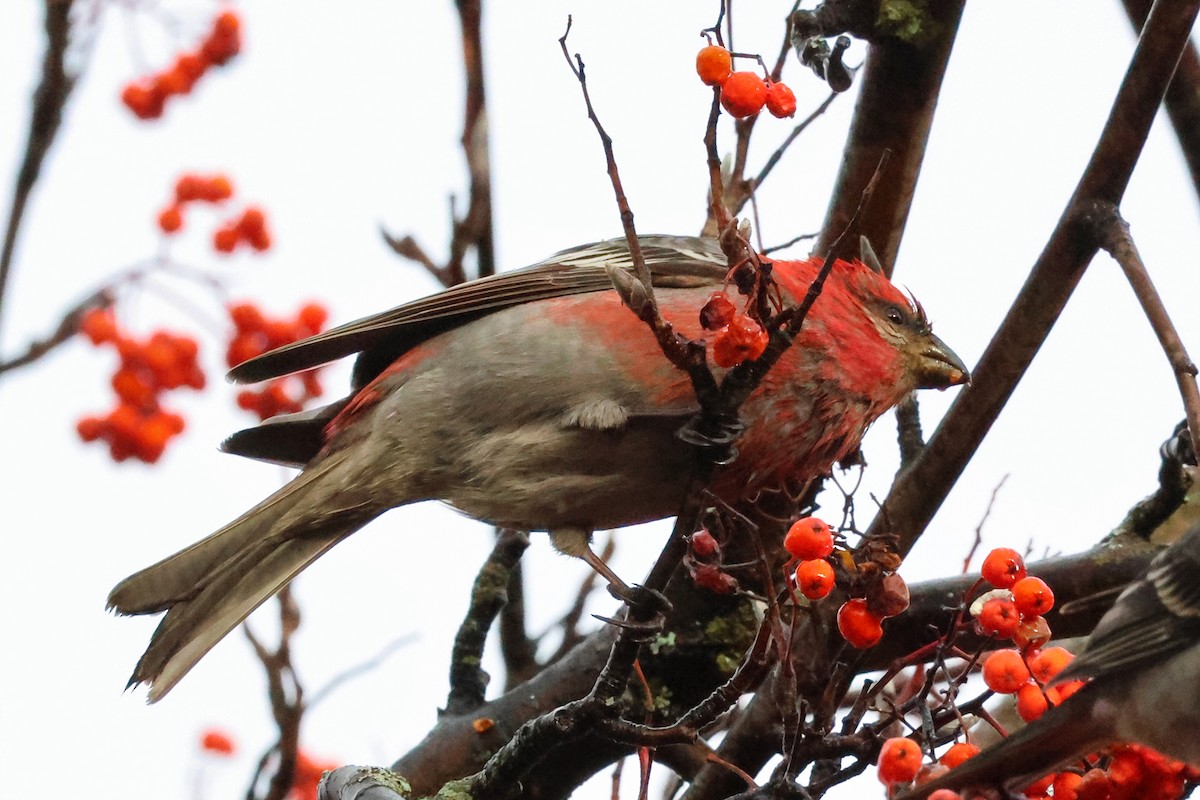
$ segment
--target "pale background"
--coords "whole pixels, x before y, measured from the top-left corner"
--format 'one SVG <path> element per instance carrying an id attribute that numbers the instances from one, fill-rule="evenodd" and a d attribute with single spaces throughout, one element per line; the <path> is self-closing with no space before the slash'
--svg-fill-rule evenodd
<path id="1" fill-rule="evenodd" d="M 450 3 L 272 3 L 243 1 L 246 50 L 151 125 L 137 121 L 116 102 L 124 82 L 164 63 L 176 47 L 150 13 L 109 6 L 22 233 L 0 352 L 10 355 L 52 327 L 62 310 L 112 273 L 154 254 L 160 245 L 153 219 L 180 171 L 227 171 L 242 197 L 266 206 L 277 243 L 268 256 L 216 260 L 207 244 L 216 216 L 197 215 L 172 252 L 183 263 L 218 269 L 232 292 L 289 315 L 306 298 L 324 299 L 338 323 L 434 290 L 434 280 L 388 253 L 378 229 L 412 233 L 437 256 L 448 238 L 447 195 L 465 186 L 458 145 L 462 93 L 458 30 Z M 0 519 L 0 799 L 70 786 L 95 798 L 241 797 L 252 765 L 273 734 L 260 671 L 241 635 L 229 636 L 161 705 L 145 707 L 140 693 L 120 691 L 155 622 L 112 618 L 102 606 L 116 580 L 213 530 L 280 485 L 282 471 L 217 453 L 222 436 L 249 422 L 220 378 L 223 344 L 204 326 L 146 291 L 120 309 L 123 323 L 143 333 L 162 323 L 201 332 L 210 387 L 169 399 L 188 416 L 189 429 L 156 467 L 111 464 L 104 449 L 77 441 L 75 420 L 107 408 L 113 355 L 79 342 L 0 382 L 0 473 L 4 514 Z M 973 365 L 1048 236 L 1089 155 L 1135 42 L 1117 2 L 970 2 L 950 67 L 896 277 L 922 300 L 942 337 Z M 700 29 L 712 23 L 716 4 L 575 2 L 494 3 L 485 18 L 498 261 L 504 268 L 520 267 L 564 247 L 621 233 L 599 147 L 557 45 L 568 12 L 576 14 L 571 46 L 586 56 L 595 103 L 613 137 L 640 231 L 692 233 L 700 224 L 705 180 L 701 136 L 710 96 L 691 71 Z M 987 543 L 1076 551 L 1104 534 L 1154 483 L 1158 444 L 1182 415 L 1172 376 L 1117 267 L 1100 256 L 987 441 L 901 573 L 913 580 L 957 570 L 994 485 L 1011 474 L 985 531 Z M 404 635 L 417 639 L 373 674 L 339 690 L 307 716 L 302 741 L 316 755 L 346 763 L 388 763 L 424 735 L 444 699 L 450 643 L 491 530 L 429 504 L 393 512 L 316 565 L 296 582 L 305 622 L 294 643 L 300 676 L 310 691 Z M 1197 205 L 1165 119 L 1159 118 L 1122 210 L 1188 344 L 1200 349 Z M 853 100 L 848 95 L 803 136 L 760 196 L 764 237 L 771 244 L 819 228 Z M 40 1 L 8 0 L 0 11 L 0 168 L 6 193 L 20 153 L 42 48 Z M 532 631 L 559 615 L 583 572 L 536 537 L 526 557 Z M 736 45 L 774 57 L 787 3 L 740 3 Z M 896 464 L 890 416 L 871 433 L 861 508 L 885 492 Z M 636 580 L 661 544 L 662 527 L 620 533 L 616 571 Z M 201 769 L 196 736 L 209 724 L 228 728 L 242 745 L 238 758 Z M 180 19 L 182 44 L 198 39 L 216 7 L 195 2 L 163 5 Z M 825 97 L 825 89 L 792 61 L 787 71 L 803 116 Z M 751 162 L 758 165 L 790 126 L 767 118 L 759 124 Z M 927 431 L 953 398 L 952 393 L 922 397 Z M 868 780 L 831 796 L 883 796 Z M 216 301 L 193 293 L 208 316 L 220 319 Z M 332 393 L 345 383 L 345 365 L 328 373 Z M 608 796 L 606 776 L 587 795 Z M 256 624 L 269 632 L 270 609 Z"/>

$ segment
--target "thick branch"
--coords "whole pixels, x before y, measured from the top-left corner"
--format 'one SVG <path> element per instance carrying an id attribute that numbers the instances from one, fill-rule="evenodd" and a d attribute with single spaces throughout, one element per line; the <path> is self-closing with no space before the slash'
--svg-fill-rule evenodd
<path id="1" fill-rule="evenodd" d="M 1051 329 L 1098 247 L 1089 219 L 1097 202 L 1119 205 L 1178 57 L 1188 39 L 1200 0 L 1184 2 L 1158 2 L 1153 9 L 1093 155 L 1057 226 L 1022 289 L 973 372 L 973 383 L 961 392 L 918 460 L 899 476 L 871 530 L 885 527 L 898 535 L 902 554 L 907 552 L 933 516 L 995 420 Z"/>
<path id="2" fill-rule="evenodd" d="M 928 4 L 928 13 L 912 23 L 912 29 L 920 32 L 911 40 L 878 35 L 873 38 L 861 76 L 861 88 L 835 188 L 815 252 L 823 252 L 846 227 L 857 206 L 859 189 L 868 181 L 885 150 L 893 153 L 887 176 L 879 188 L 870 217 L 863 221 L 862 233 L 870 240 L 889 272 L 896 259 L 923 159 L 944 73 L 956 35 L 965 0 L 937 0 Z"/>

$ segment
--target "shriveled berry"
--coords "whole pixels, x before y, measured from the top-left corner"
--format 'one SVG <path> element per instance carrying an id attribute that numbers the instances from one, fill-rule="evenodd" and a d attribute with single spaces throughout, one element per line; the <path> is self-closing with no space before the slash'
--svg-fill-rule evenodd
<path id="1" fill-rule="evenodd" d="M 1014 643 L 1023 650 L 1040 647 L 1050 640 L 1051 634 L 1049 625 L 1044 617 L 1039 616 L 1029 619 L 1023 619 L 1012 637 Z"/>
<path id="2" fill-rule="evenodd" d="M 766 102 L 767 86 L 764 80 L 754 72 L 743 71 L 730 74 L 721 85 L 721 106 L 735 118 L 745 118 L 758 113 Z"/>
<path id="3" fill-rule="evenodd" d="M 717 331 L 712 348 L 713 360 L 718 366 L 728 368 L 747 360 L 758 358 L 764 351 L 769 339 L 768 335 L 757 321 L 745 314 L 735 313 L 729 324 Z"/>
<path id="4" fill-rule="evenodd" d="M 896 616 L 905 611 L 910 603 L 910 593 L 906 583 L 900 575 L 894 573 L 886 575 L 868 588 L 865 598 L 869 608 L 873 613 L 882 618 L 888 618 Z"/>
<path id="5" fill-rule="evenodd" d="M 700 321 L 703 329 L 715 331 L 727 325 L 731 322 L 736 311 L 735 305 L 731 302 L 723 291 L 717 291 L 710 296 L 700 312 Z"/>
<path id="6" fill-rule="evenodd" d="M 714 536 L 707 529 L 700 529 L 692 534 L 689 538 L 689 546 L 693 555 L 702 560 L 711 560 L 718 556 L 720 552 L 720 547 Z"/>

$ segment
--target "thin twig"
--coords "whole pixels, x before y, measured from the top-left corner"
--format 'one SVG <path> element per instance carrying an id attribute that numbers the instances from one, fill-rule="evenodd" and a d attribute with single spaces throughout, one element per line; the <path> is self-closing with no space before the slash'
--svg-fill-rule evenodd
<path id="1" fill-rule="evenodd" d="M 1100 225 L 1100 246 L 1110 253 L 1120 265 L 1131 285 L 1137 298 L 1163 349 L 1178 384 L 1190 433 L 1193 451 L 1200 453 L 1200 390 L 1196 382 L 1197 368 L 1187 351 L 1146 268 L 1130 232 L 1128 225 L 1115 206 L 1108 206 L 1106 215 L 1098 221 Z"/>

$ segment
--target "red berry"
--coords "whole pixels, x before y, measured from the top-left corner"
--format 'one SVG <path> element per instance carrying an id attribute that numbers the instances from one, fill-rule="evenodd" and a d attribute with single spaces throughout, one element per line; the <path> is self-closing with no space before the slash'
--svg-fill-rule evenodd
<path id="1" fill-rule="evenodd" d="M 183 225 L 183 217 L 181 207 L 177 204 L 172 204 L 160 212 L 157 219 L 158 225 L 163 232 L 169 234 L 179 231 Z"/>
<path id="2" fill-rule="evenodd" d="M 242 333 L 255 332 L 260 332 L 265 324 L 265 318 L 261 310 L 254 303 L 244 302 L 231 305 L 228 309 L 230 317 L 238 331 Z"/>
<path id="3" fill-rule="evenodd" d="M 717 331 L 713 344 L 712 353 L 714 361 L 718 366 L 728 368 L 744 361 L 758 358 L 765 350 L 769 337 L 759 323 L 747 315 L 737 312 L 729 324 Z"/>
<path id="4" fill-rule="evenodd" d="M 721 85 L 721 106 L 735 118 L 745 118 L 758 113 L 766 102 L 767 92 L 767 85 L 756 73 L 743 71 L 731 73 Z"/>
<path id="5" fill-rule="evenodd" d="M 1026 567 L 1022 556 L 1015 550 L 1008 548 L 995 548 L 986 556 L 981 569 L 982 577 L 992 585 L 998 588 L 1011 588 L 1015 582 L 1026 576 Z"/>
<path id="6" fill-rule="evenodd" d="M 720 85 L 730 76 L 732 68 L 732 57 L 727 49 L 718 45 L 709 45 L 700 50 L 696 58 L 696 70 L 703 83 L 710 86 Z"/>
<path id="7" fill-rule="evenodd" d="M 1013 602 L 1008 598 L 993 597 L 985 603 L 978 616 L 977 621 L 981 630 L 987 635 L 1002 638 L 1009 638 L 1013 636 L 1021 622 L 1020 616 Z"/>
<path id="8" fill-rule="evenodd" d="M 718 330 L 731 322 L 736 311 L 734 304 L 729 300 L 724 291 L 717 291 L 710 296 L 700 312 L 700 318 L 701 326 L 706 330 Z"/>
<path id="9" fill-rule="evenodd" d="M 1052 783 L 1054 800 L 1076 800 L 1078 795 L 1077 791 L 1083 780 L 1083 776 L 1073 772 L 1059 772 L 1054 778 Z"/>
<path id="10" fill-rule="evenodd" d="M 219 202 L 232 196 L 233 192 L 233 187 L 231 182 L 227 176 L 219 174 L 210 177 L 204 181 L 200 188 L 202 199 L 211 202 Z"/>
<path id="11" fill-rule="evenodd" d="M 983 665 L 982 672 L 983 679 L 988 688 L 1000 694 L 1010 694 L 1016 692 L 1030 680 L 1030 672 L 1019 652 L 1011 649 L 995 651 L 988 656 Z"/>
<path id="12" fill-rule="evenodd" d="M 224 254 L 228 254 L 233 252 L 239 240 L 239 233 L 237 229 L 232 227 L 222 227 L 213 233 L 213 246 L 216 251 Z"/>
<path id="13" fill-rule="evenodd" d="M 1027 722 L 1031 722 L 1041 717 L 1049 707 L 1049 703 L 1040 687 L 1036 683 L 1028 682 L 1021 686 L 1016 693 L 1016 707 L 1019 715 Z"/>
<path id="14" fill-rule="evenodd" d="M 325 307 L 318 303 L 309 303 L 301 307 L 297 315 L 297 322 L 311 335 L 318 333 L 323 329 L 328 319 L 329 313 Z"/>
<path id="15" fill-rule="evenodd" d="M 895 737 L 884 741 L 878 760 L 878 776 L 880 781 L 885 784 L 909 783 L 916 777 L 922 764 L 922 754 L 919 746 L 915 741 L 902 737 Z"/>
<path id="16" fill-rule="evenodd" d="M 1013 601 L 1018 611 L 1024 619 L 1030 619 L 1044 614 L 1054 606 L 1054 596 L 1048 585 L 1042 579 L 1032 576 L 1021 579 L 1014 583 L 1011 589 L 1013 596 Z"/>
<path id="17" fill-rule="evenodd" d="M 718 594 L 732 594 L 738 590 L 739 584 L 735 578 L 714 565 L 701 563 L 695 565 L 692 571 L 692 576 L 696 585 Z"/>
<path id="18" fill-rule="evenodd" d="M 791 556 L 800 560 L 823 559 L 832 554 L 834 546 L 833 541 L 833 533 L 829 525 L 817 517 L 809 516 L 798 520 L 791 525 L 785 536 L 784 546 Z"/>
<path id="19" fill-rule="evenodd" d="M 829 595 L 834 587 L 835 583 L 835 573 L 833 568 L 825 559 L 802 560 L 795 571 L 795 581 L 800 592 L 810 600 L 819 600 Z"/>
<path id="20" fill-rule="evenodd" d="M 115 317 L 111 309 L 92 308 L 84 314 L 80 321 L 79 329 L 89 340 L 94 345 L 115 341 L 118 333 Z"/>
<path id="21" fill-rule="evenodd" d="M 201 740 L 201 748 L 205 751 L 219 755 L 225 756 L 234 755 L 236 748 L 233 739 L 225 732 L 215 729 L 208 729 L 203 734 Z"/>
<path id="22" fill-rule="evenodd" d="M 1046 798 L 1046 794 L 1052 785 L 1055 773 L 1052 772 L 1034 781 L 1023 788 L 1021 793 L 1027 798 Z"/>
<path id="23" fill-rule="evenodd" d="M 839 631 L 845 640 L 855 648 L 866 649 L 877 643 L 882 636 L 881 618 L 870 611 L 864 599 L 854 598 L 843 604 L 836 615 Z"/>
<path id="24" fill-rule="evenodd" d="M 778 118 L 789 118 L 795 115 L 797 107 L 796 98 L 792 90 L 785 84 L 781 82 L 774 82 L 769 85 L 765 100 L 765 106 L 772 115 Z"/>
<path id="25" fill-rule="evenodd" d="M 91 442 L 100 438 L 103 434 L 106 428 L 105 421 L 97 417 L 84 417 L 79 420 L 76 425 L 76 430 L 82 441 L 87 442 Z"/>
<path id="26" fill-rule="evenodd" d="M 140 119 L 146 120 L 161 117 L 164 109 L 165 96 L 157 83 L 149 84 L 142 82 L 131 82 L 124 87 L 121 94 L 121 101 Z"/>

